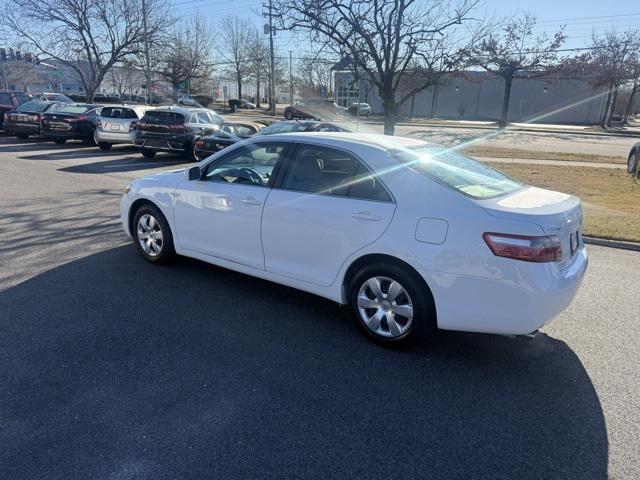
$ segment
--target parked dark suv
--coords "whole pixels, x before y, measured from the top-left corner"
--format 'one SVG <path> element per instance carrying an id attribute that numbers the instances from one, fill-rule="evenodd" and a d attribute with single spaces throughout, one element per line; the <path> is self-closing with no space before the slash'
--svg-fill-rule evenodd
<path id="1" fill-rule="evenodd" d="M 223 119 L 213 111 L 202 108 L 168 107 L 161 107 L 154 110 L 147 111 L 138 123 L 135 143 L 145 158 L 153 158 L 157 152 L 174 152 L 192 155 L 194 141 L 201 136 L 211 134 L 223 124 Z"/>
<path id="2" fill-rule="evenodd" d="M 5 90 L 0 90 L 0 129 L 4 128 L 3 124 L 5 116 L 5 113 L 22 104 L 28 101 L 31 99 L 29 95 L 25 93 L 17 91 Z"/>
<path id="3" fill-rule="evenodd" d="M 41 124 L 41 136 L 52 140 L 57 144 L 63 144 L 70 139 L 77 139 L 94 144 L 94 134 L 102 107 L 94 104 L 68 104 L 50 113 L 44 114 Z"/>

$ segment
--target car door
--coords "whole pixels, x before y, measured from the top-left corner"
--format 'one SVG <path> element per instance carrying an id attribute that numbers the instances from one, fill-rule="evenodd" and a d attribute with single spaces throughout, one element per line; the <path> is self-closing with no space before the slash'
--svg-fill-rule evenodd
<path id="1" fill-rule="evenodd" d="M 256 268 L 264 269 L 264 258 L 260 237 L 261 217 L 265 201 L 271 189 L 275 166 L 283 156 L 288 144 L 281 142 L 263 142 L 246 145 L 235 149 L 211 162 L 203 167 L 201 180 L 191 181 L 184 180 L 175 190 L 174 219 L 176 226 L 177 243 L 180 248 L 209 255 Z"/>
<path id="2" fill-rule="evenodd" d="M 269 195 L 263 212 L 262 235 L 266 270 L 275 273 L 324 286 L 332 285 L 344 261 L 356 251 L 374 242 L 384 233 L 394 214 L 395 204 L 389 192 L 379 179 L 353 154 L 338 149 L 308 144 L 298 144 L 276 186 Z"/>

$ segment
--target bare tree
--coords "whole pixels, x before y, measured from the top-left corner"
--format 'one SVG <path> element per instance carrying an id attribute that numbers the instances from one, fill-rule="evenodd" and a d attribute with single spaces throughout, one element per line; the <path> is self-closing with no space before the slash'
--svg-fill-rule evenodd
<path id="1" fill-rule="evenodd" d="M 209 79 L 212 62 L 212 54 L 214 43 L 212 29 L 201 16 L 195 15 L 187 23 L 177 26 L 172 33 L 170 41 L 164 46 L 164 52 L 160 53 L 161 59 L 160 75 L 171 83 L 175 89 L 180 83 L 188 82 L 189 89 L 196 90 Z"/>
<path id="2" fill-rule="evenodd" d="M 262 80 L 269 77 L 269 46 L 265 39 L 259 32 L 255 31 L 251 41 L 250 54 L 250 76 L 256 83 L 256 106 L 260 109 L 261 91 Z"/>
<path id="3" fill-rule="evenodd" d="M 532 14 L 527 13 L 522 16 L 509 20 L 504 27 L 501 34 L 491 34 L 477 45 L 474 49 L 471 63 L 480 67 L 504 79 L 504 90 L 499 122 L 503 127 L 507 121 L 510 98 L 513 80 L 521 73 L 525 73 L 529 76 L 541 76 L 548 75 L 557 66 L 558 58 L 557 50 L 561 47 L 565 40 L 564 27 L 560 27 L 558 31 L 550 38 L 546 33 L 537 34 L 533 31 L 537 20 Z"/>
<path id="4" fill-rule="evenodd" d="M 316 55 L 306 54 L 301 57 L 297 70 L 298 74 L 297 82 L 301 91 L 310 96 L 320 97 L 323 91 L 329 96 L 332 94 L 331 90 L 332 76 L 331 65 L 325 61 L 318 59 Z"/>
<path id="5" fill-rule="evenodd" d="M 453 69 L 460 65 L 476 33 L 470 35 L 461 33 L 460 24 L 470 25 L 470 14 L 479 0 L 321 0 L 278 0 L 277 10 L 282 14 L 286 27 L 309 32 L 313 40 L 322 44 L 342 56 L 348 56 L 378 90 L 385 111 L 385 134 L 393 134 L 397 116 L 401 106 L 414 95 L 433 84 L 435 67 L 443 56 L 447 59 L 442 64 L 443 68 Z M 402 95 L 398 95 L 398 88 L 408 77 L 421 78 L 421 82 Z"/>
<path id="6" fill-rule="evenodd" d="M 620 86 L 628 80 L 636 78 L 637 71 L 638 51 L 640 47 L 640 34 L 633 32 L 618 33 L 610 32 L 602 36 L 593 35 L 591 43 L 592 51 L 582 60 L 586 60 L 585 67 L 595 74 L 595 85 L 606 87 L 607 91 L 607 96 L 601 122 L 603 127 L 611 124 Z"/>
<path id="7" fill-rule="evenodd" d="M 255 44 L 255 40 L 258 34 L 255 28 L 248 20 L 234 16 L 222 18 L 220 26 L 222 44 L 224 48 L 221 49 L 222 58 L 229 64 L 228 71 L 235 79 L 237 84 L 238 98 L 242 98 L 242 84 L 250 75 L 253 61 L 252 48 Z"/>
<path id="8" fill-rule="evenodd" d="M 108 71 L 114 64 L 142 51 L 145 38 L 152 42 L 156 36 L 167 24 L 166 8 L 163 0 L 148 0 L 147 36 L 145 37 L 142 5 L 139 0 L 9 0 L 6 12 L 6 22 L 11 32 L 38 54 L 60 61 L 76 73 L 83 86 L 90 101 Z"/>

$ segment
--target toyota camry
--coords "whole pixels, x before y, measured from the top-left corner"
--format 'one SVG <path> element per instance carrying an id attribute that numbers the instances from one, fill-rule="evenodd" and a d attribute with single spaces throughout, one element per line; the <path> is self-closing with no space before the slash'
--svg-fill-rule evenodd
<path id="1" fill-rule="evenodd" d="M 523 184 L 454 151 L 416 139 L 376 135 L 332 132 L 257 136 L 240 142 L 207 158 L 196 167 L 145 176 L 127 186 L 121 202 L 122 225 L 142 256 L 152 263 L 164 263 L 177 253 L 315 294 L 348 306 L 358 326 L 373 339 L 382 342 L 401 342 L 430 336 L 438 329 L 518 335 L 530 335 L 569 305 L 575 295 L 588 264 L 582 237 L 582 210 L 579 198 Z"/>

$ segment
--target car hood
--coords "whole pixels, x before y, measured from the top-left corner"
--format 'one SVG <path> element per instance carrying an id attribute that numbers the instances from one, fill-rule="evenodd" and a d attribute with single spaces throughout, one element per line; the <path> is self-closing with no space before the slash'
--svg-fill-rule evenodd
<path id="1" fill-rule="evenodd" d="M 152 183 L 156 182 L 165 186 L 170 187 L 175 186 L 181 181 L 185 178 L 185 173 L 186 168 L 179 169 L 168 171 L 150 174 L 135 180 L 135 183 L 142 182 L 147 182 Z"/>

